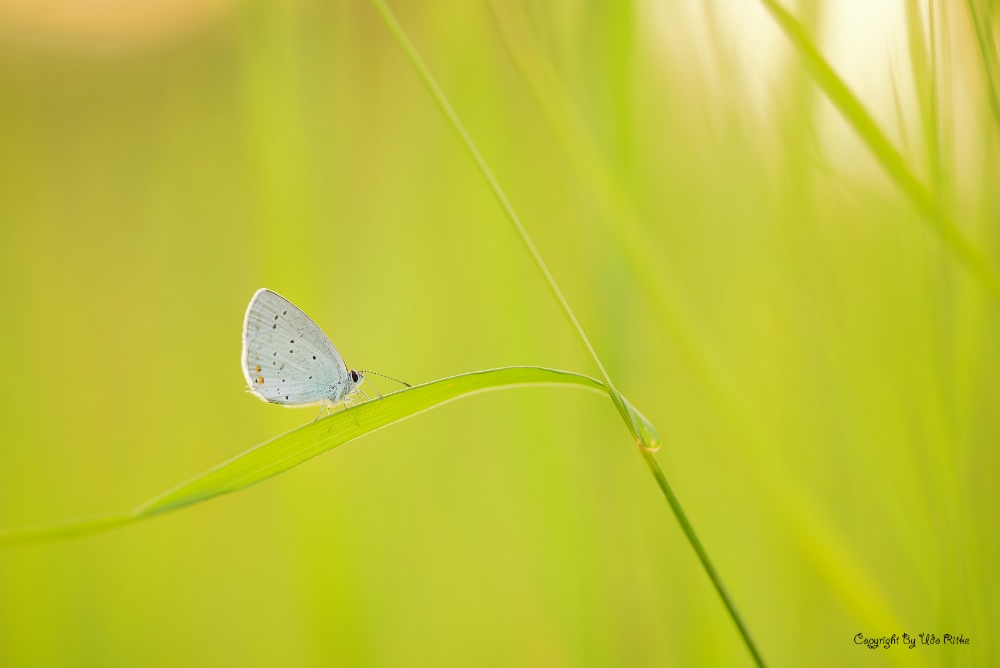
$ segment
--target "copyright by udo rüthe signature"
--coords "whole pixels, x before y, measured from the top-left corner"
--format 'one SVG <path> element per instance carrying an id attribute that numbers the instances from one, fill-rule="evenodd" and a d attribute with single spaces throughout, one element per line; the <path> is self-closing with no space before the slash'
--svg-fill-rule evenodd
<path id="1" fill-rule="evenodd" d="M 871 637 L 866 636 L 861 632 L 854 636 L 854 644 L 866 646 L 870 649 L 882 648 L 887 649 L 897 646 L 912 649 L 919 645 L 970 645 L 970 639 L 963 634 L 958 635 L 944 634 L 940 637 L 933 633 L 920 633 L 916 635 L 905 633 L 901 635 L 893 634 L 889 636 Z"/>

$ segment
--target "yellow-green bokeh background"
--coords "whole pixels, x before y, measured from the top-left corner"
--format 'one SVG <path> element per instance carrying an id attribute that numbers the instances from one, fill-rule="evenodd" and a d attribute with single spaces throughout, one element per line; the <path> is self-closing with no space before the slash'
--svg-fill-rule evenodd
<path id="1" fill-rule="evenodd" d="M 1000 661 L 998 502 L 1000 305 L 962 270 L 816 89 L 762 9 L 745 3 L 395 3 L 395 8 L 517 208 L 620 390 L 657 425 L 665 441 L 660 460 L 770 666 L 990 666 Z M 247 395 L 238 363 L 242 314 L 253 291 L 266 285 L 295 301 L 329 333 L 350 364 L 421 382 L 478 368 L 532 364 L 596 373 L 479 174 L 369 3 L 318 0 L 181 3 L 176 15 L 152 2 L 148 15 L 108 0 L 88 14 L 0 5 L 0 351 L 0 528 L 123 511 L 261 441 L 312 419 L 315 412 L 267 406 Z M 110 533 L 0 552 L 0 665 L 149 666 L 556 666 L 749 665 L 749 655 L 608 399 L 548 387 L 474 396 L 371 435 L 246 491 Z M 795 8 L 901 150 L 994 268 L 1000 268 L 998 134 L 965 2 L 936 3 L 938 147 L 923 132 L 903 9 L 888 18 L 807 1 Z M 964 632 L 971 646 L 867 650 L 853 636 Z"/>

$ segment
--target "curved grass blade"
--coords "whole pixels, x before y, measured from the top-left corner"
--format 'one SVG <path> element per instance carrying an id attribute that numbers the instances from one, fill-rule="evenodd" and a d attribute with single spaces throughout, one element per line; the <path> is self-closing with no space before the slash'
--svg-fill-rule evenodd
<path id="1" fill-rule="evenodd" d="M 862 103 L 824 58 L 799 22 L 776 0 L 759 0 L 798 52 L 813 79 L 826 96 L 869 149 L 887 175 L 920 212 L 944 243 L 969 273 L 993 298 L 1000 298 L 1000 278 L 979 252 L 963 235 L 942 210 L 937 197 L 911 171 L 898 150 L 879 127 Z"/>
<path id="2" fill-rule="evenodd" d="M 606 395 L 606 387 L 597 380 L 581 374 L 539 367 L 507 367 L 461 374 L 405 389 L 348 408 L 290 431 L 255 447 L 155 498 L 126 514 L 76 520 L 27 529 L 0 532 L 0 547 L 73 537 L 102 531 L 191 505 L 224 494 L 239 490 L 272 477 L 345 443 L 392 424 L 466 396 L 499 389 L 533 386 L 577 387 Z M 623 398 L 626 409 L 647 443 L 659 447 L 659 436 L 652 424 Z"/>

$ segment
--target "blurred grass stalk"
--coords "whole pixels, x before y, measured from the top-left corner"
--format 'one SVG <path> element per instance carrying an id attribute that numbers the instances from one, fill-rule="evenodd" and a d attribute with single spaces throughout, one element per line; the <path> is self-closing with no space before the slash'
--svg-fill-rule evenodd
<path id="1" fill-rule="evenodd" d="M 903 155 L 891 142 L 859 99 L 825 59 L 800 22 L 775 0 L 759 0 L 799 54 L 811 78 L 865 145 L 890 179 L 918 211 L 950 252 L 987 293 L 993 304 L 1000 296 L 1000 283 L 995 268 L 961 232 L 947 211 L 948 176 L 943 163 L 938 59 L 940 54 L 937 11 L 946 12 L 947 6 L 938 7 L 928 0 L 926 9 L 928 28 L 924 32 L 921 8 L 917 0 L 906 0 L 905 11 L 910 60 L 930 181 L 929 187 L 922 183 L 906 163 Z M 957 545 L 978 545 L 978 537 L 961 522 L 964 507 L 974 507 L 974 502 L 958 482 L 958 470 L 962 457 L 956 419 L 948 410 L 949 396 L 940 396 L 942 420 L 945 426 L 944 438 L 935 441 L 931 454 L 938 471 L 947 472 L 934 480 L 940 487 L 945 525 L 942 529 L 951 538 L 943 547 L 943 558 L 959 584 L 949 601 L 955 601 L 972 615 L 976 628 L 984 628 L 985 613 L 978 601 L 971 600 L 970 581 L 976 581 L 975 564 L 971 575 L 961 568 L 954 550 Z M 967 7 L 976 36 L 983 69 L 984 85 L 995 130 L 1000 130 L 1000 68 L 989 15 L 990 5 L 968 0 Z M 897 92 L 896 102 L 901 134 L 905 142 L 906 132 Z"/>
<path id="2" fill-rule="evenodd" d="M 970 15 L 975 31 L 983 63 L 984 75 L 988 92 L 988 97 L 996 128 L 1000 131 L 1000 58 L 998 54 L 993 32 L 992 3 L 976 0 L 967 0 Z"/>
<path id="3" fill-rule="evenodd" d="M 529 37 L 529 29 L 517 3 L 505 5 L 502 12 L 493 1 L 489 7 L 502 42 L 562 149 L 603 210 L 602 220 L 640 286 L 648 292 L 662 327 L 671 334 L 681 354 L 687 358 L 725 417 L 734 424 L 750 446 L 737 452 L 754 452 L 759 461 L 753 463 L 761 492 L 769 498 L 776 517 L 790 526 L 790 535 L 800 536 L 802 555 L 829 585 L 830 594 L 841 599 L 847 609 L 859 612 L 865 622 L 874 626 L 886 619 L 902 622 L 873 575 L 829 517 L 824 514 L 782 460 L 774 455 L 762 426 L 715 351 L 699 336 L 696 315 L 671 288 L 673 282 L 663 262 L 653 250 L 657 246 L 640 219 L 638 209 L 615 174 L 603 161 L 591 133 L 552 64 L 550 55 Z"/>
<path id="4" fill-rule="evenodd" d="M 959 230 L 945 211 L 938 192 L 931 190 L 914 175 L 901 154 L 884 133 L 861 102 L 822 55 L 800 22 L 775 0 L 759 0 L 797 51 L 814 81 L 870 151 L 887 175 L 910 201 L 960 263 L 994 299 L 1000 299 L 1000 279 L 993 268 Z M 932 114 L 927 122 L 929 128 L 935 127 L 936 116 Z M 932 111 L 934 97 L 928 97 Z M 984 55 L 985 61 L 990 62 L 988 55 Z M 936 142 L 929 142 L 929 146 L 936 146 Z"/>
<path id="5" fill-rule="evenodd" d="M 555 70 L 549 53 L 533 41 L 517 4 L 500 7 L 491 2 L 491 12 L 504 45 L 552 131 L 578 173 L 603 207 L 607 228 L 637 279 L 658 307 L 662 325 L 673 334 L 680 349 L 688 355 L 713 396 L 767 463 L 758 465 L 757 474 L 769 482 L 760 487 L 773 498 L 775 510 L 802 538 L 802 552 L 831 585 L 830 590 L 871 625 L 886 619 L 902 621 L 863 562 L 789 473 L 784 463 L 763 446 L 766 438 L 713 352 L 695 336 L 693 314 L 682 310 L 682 301 L 670 295 L 666 273 L 652 250 L 655 246 L 615 173 L 601 160 L 592 135 Z M 926 32 L 918 0 L 908 0 L 905 9 L 911 63 L 930 187 L 923 185 L 865 108 L 820 53 L 801 24 L 774 1 L 761 2 L 803 58 L 809 75 L 871 152 L 878 163 L 975 280 L 995 299 L 997 283 L 995 272 L 958 230 L 945 212 L 946 173 L 943 168 L 938 93 L 938 37 L 934 8 L 928 7 Z M 970 0 L 968 5 L 982 55 L 986 86 L 994 121 L 997 117 L 996 53 L 986 8 Z M 952 528 L 957 526 L 959 492 L 950 478 L 942 479 Z M 897 82 L 893 79 L 897 117 L 906 154 L 910 154 Z M 941 470 L 946 470 L 950 460 L 941 446 L 935 454 Z"/>
<path id="6" fill-rule="evenodd" d="M 634 438 L 649 469 L 664 495 L 684 533 L 730 615 L 757 666 L 765 666 L 764 661 L 737 609 L 667 479 L 651 451 L 655 449 L 643 437 L 580 324 L 520 219 L 478 148 L 414 46 L 384 0 L 370 0 L 421 79 L 448 122 L 468 151 L 533 260 L 568 321 L 599 372 L 609 395 Z"/>

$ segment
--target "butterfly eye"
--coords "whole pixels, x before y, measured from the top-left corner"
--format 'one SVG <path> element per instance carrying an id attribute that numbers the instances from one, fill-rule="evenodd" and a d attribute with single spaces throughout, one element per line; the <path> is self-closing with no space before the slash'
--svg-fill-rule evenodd
<path id="1" fill-rule="evenodd" d="M 359 380 L 359 374 L 355 371 L 351 370 L 350 375 L 352 382 L 357 383 Z"/>

